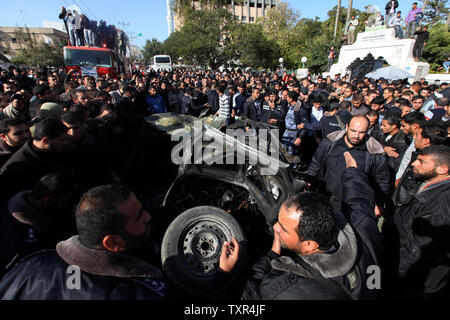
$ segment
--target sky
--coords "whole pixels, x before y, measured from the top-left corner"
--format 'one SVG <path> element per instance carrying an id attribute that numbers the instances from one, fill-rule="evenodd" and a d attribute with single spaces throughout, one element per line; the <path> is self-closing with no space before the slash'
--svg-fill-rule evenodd
<path id="1" fill-rule="evenodd" d="M 102 19 L 108 23 L 124 30 L 131 36 L 133 44 L 143 47 L 147 39 L 155 38 L 162 42 L 168 38 L 167 9 L 166 0 L 0 0 L 2 11 L 0 26 L 14 26 L 43 27 L 42 21 L 59 21 L 58 16 L 62 6 L 68 7 L 73 6 L 78 6 L 81 12 L 85 14 L 90 18 L 98 21 Z M 321 21 L 326 20 L 328 11 L 338 4 L 338 0 L 316 0 L 312 6 L 310 0 L 288 0 L 291 7 L 299 11 L 301 18 L 312 18 L 319 17 Z M 387 0 L 353 0 L 353 8 L 363 10 L 366 5 L 373 4 L 382 9 L 383 15 Z M 413 0 L 399 0 L 399 8 L 405 16 L 410 9 Z M 342 0 L 342 6 L 347 7 L 348 1 Z M 137 36 L 141 32 L 141 37 Z"/>

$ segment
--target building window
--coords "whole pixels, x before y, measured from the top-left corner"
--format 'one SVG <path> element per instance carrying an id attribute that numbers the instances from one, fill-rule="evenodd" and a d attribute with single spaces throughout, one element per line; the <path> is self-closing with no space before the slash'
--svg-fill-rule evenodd
<path id="1" fill-rule="evenodd" d="M 235 21 L 236 19 L 237 21 L 241 19 L 240 18 L 238 15 L 233 16 L 235 17 Z"/>
<path id="2" fill-rule="evenodd" d="M 246 21 L 247 19 L 247 17 L 246 16 L 242 16 L 242 21 Z"/>
<path id="3" fill-rule="evenodd" d="M 254 22 L 255 18 L 256 17 L 250 17 L 249 20 L 250 22 Z"/>

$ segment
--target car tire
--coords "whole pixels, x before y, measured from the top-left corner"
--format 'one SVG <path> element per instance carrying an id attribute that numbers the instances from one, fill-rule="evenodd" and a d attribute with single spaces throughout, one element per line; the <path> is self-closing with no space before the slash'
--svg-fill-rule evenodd
<path id="1" fill-rule="evenodd" d="M 221 250 L 224 241 L 230 241 L 232 236 L 239 242 L 239 260 L 228 277 L 229 281 L 227 285 L 236 280 L 245 263 L 246 247 L 246 241 L 242 230 L 235 218 L 225 211 L 219 208 L 210 206 L 198 206 L 185 211 L 175 218 L 166 230 L 162 243 L 161 252 L 161 260 L 164 271 L 173 284 L 187 294 L 204 297 L 219 296 L 223 295 L 224 288 L 218 288 L 216 281 L 216 274 L 218 269 Z"/>

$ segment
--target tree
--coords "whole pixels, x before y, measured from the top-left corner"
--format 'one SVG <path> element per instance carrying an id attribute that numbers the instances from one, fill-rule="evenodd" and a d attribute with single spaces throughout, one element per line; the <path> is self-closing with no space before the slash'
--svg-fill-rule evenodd
<path id="1" fill-rule="evenodd" d="M 438 23 L 440 24 L 433 25 L 429 27 L 429 40 L 423 51 L 422 58 L 430 64 L 431 70 L 435 71 L 436 70 L 441 67 L 443 62 L 450 52 L 450 34 L 447 30 L 446 24 L 442 23 Z"/>
<path id="2" fill-rule="evenodd" d="M 183 26 L 179 32 L 172 33 L 168 39 L 164 42 L 164 48 L 167 52 L 176 53 L 174 56 L 183 57 L 184 61 L 196 64 L 207 65 L 214 68 L 227 63 L 231 58 L 230 43 L 232 30 L 235 23 L 232 14 L 226 9 L 220 8 L 212 11 L 210 10 L 202 11 L 198 10 L 190 12 L 185 21 Z"/>
<path id="3" fill-rule="evenodd" d="M 145 61 L 148 62 L 152 56 L 153 57 L 155 55 L 164 53 L 163 46 L 161 42 L 154 38 L 151 39 L 153 40 L 146 40 L 146 44 L 144 45 L 142 53 Z"/>
<path id="4" fill-rule="evenodd" d="M 288 3 L 284 2 L 279 2 L 277 7 L 272 8 L 266 11 L 266 15 L 257 19 L 256 22 L 262 25 L 263 34 L 267 39 L 275 41 L 280 48 L 280 57 L 283 57 L 284 61 L 284 66 L 287 68 L 294 68 L 299 65 L 300 61 L 298 49 L 302 45 L 298 43 L 301 37 L 297 33 L 296 27 L 300 18 L 299 12 L 292 9 Z"/>
<path id="5" fill-rule="evenodd" d="M 64 66 L 63 54 L 62 53 L 63 44 L 51 42 L 52 43 L 36 42 L 28 31 L 24 32 L 20 29 L 15 32 L 17 41 L 25 48 L 17 56 L 12 59 L 12 62 L 16 64 L 24 64 L 29 66 L 44 67 L 50 66 L 59 67 Z"/>
<path id="6" fill-rule="evenodd" d="M 189 16 L 197 9 L 202 9 L 202 11 L 212 11 L 216 10 L 220 8 L 227 8 L 231 5 L 231 1 L 225 0 L 172 0 L 172 10 L 177 14 L 179 19 L 184 23 Z M 235 4 L 243 5 L 244 0 L 234 0 Z"/>
<path id="7" fill-rule="evenodd" d="M 277 42 L 272 39 L 268 39 L 264 36 L 261 24 L 240 24 L 235 26 L 235 28 L 229 48 L 231 58 L 236 61 L 238 60 L 241 65 L 252 67 L 256 69 L 270 68 L 274 68 L 277 66 L 280 55 L 281 49 Z"/>
<path id="8" fill-rule="evenodd" d="M 447 5 L 448 0 L 429 0 L 424 12 L 424 18 L 423 22 L 426 24 L 435 24 L 439 22 L 445 22 L 449 13 L 449 9 Z"/>

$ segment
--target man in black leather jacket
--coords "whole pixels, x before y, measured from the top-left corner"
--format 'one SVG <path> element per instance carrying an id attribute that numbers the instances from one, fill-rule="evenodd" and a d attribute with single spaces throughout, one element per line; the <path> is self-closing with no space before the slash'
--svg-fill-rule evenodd
<path id="1" fill-rule="evenodd" d="M 252 275 L 245 287 L 242 299 L 285 300 L 313 300 L 376 299 L 380 288 L 375 277 L 381 275 L 378 267 L 381 250 L 380 237 L 373 211 L 375 203 L 374 194 L 368 183 L 368 178 L 364 172 L 357 168 L 357 161 L 346 151 L 346 168 L 343 174 L 343 212 L 333 212 L 329 203 L 323 195 L 315 192 L 303 192 L 285 201 L 280 210 L 277 222 L 274 226 L 274 239 L 271 251 L 254 265 Z"/>
<path id="2" fill-rule="evenodd" d="M 393 186 L 392 185 L 386 157 L 382 145 L 372 137 L 368 137 L 367 133 L 369 126 L 369 122 L 367 118 L 363 116 L 353 116 L 346 130 L 342 130 L 333 132 L 323 139 L 315 153 L 307 172 L 308 176 L 313 178 L 318 185 L 323 184 L 327 193 L 331 196 L 330 200 L 334 210 L 339 212 L 342 202 L 342 174 L 345 168 L 345 160 L 342 153 L 349 151 L 356 160 L 359 168 L 368 174 L 377 198 L 377 204 L 389 203 L 389 195 Z"/>
<path id="3" fill-rule="evenodd" d="M 450 147 L 442 145 L 432 145 L 419 151 L 418 157 L 412 164 L 415 179 L 422 182 L 419 188 L 408 203 L 398 207 L 394 215 L 393 224 L 385 228 L 384 236 L 388 251 L 386 255 L 390 264 L 394 264 L 394 270 L 385 270 L 394 273 L 387 283 L 390 289 L 400 293 L 402 297 L 412 299 L 439 299 L 448 300 L 450 296 L 450 282 L 448 281 L 450 273 L 449 259 L 450 227 L 450 176 L 449 172 L 450 164 Z"/>
<path id="4" fill-rule="evenodd" d="M 85 193 L 79 202 L 76 214 L 76 221 L 79 234 L 57 244 L 55 250 L 40 251 L 25 258 L 6 274 L 0 283 L 0 299 L 15 300 L 41 299 L 46 300 L 73 299 L 78 300 L 141 299 L 159 300 L 163 298 L 167 290 L 161 271 L 150 264 L 133 256 L 141 247 L 148 243 L 150 236 L 150 223 L 151 217 L 128 188 L 116 185 L 108 185 L 94 188 Z"/>

